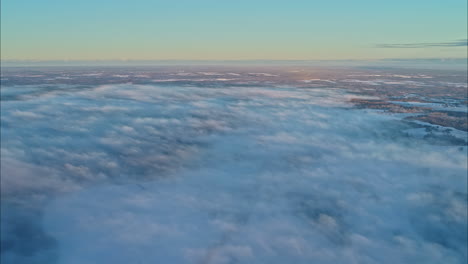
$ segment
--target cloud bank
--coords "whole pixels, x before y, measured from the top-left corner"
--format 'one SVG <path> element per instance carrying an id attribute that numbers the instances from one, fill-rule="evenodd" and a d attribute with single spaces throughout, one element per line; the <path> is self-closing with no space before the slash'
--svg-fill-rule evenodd
<path id="1" fill-rule="evenodd" d="M 352 98 L 373 99 L 331 86 L 313 87 L 278 84 L 263 85 L 173 84 L 166 85 L 121 83 L 98 85 L 2 86 L 2 166 L 1 263 L 353 263 L 463 263 L 467 256 L 466 144 L 452 144 L 450 132 L 430 142 L 428 132 L 419 126 L 403 119 L 404 115 L 355 108 L 348 102 Z"/>
<path id="2" fill-rule="evenodd" d="M 418 43 L 413 43 L 393 44 L 377 44 L 376 47 L 379 48 L 423 48 L 444 47 L 461 47 L 468 46 L 468 39 L 459 39 L 461 40 L 457 40 L 448 42 Z"/>

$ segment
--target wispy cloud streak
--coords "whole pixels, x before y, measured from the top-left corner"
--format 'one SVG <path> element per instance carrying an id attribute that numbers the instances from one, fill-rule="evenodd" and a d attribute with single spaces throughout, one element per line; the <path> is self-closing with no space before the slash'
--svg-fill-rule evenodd
<path id="1" fill-rule="evenodd" d="M 462 39 L 458 40 L 449 42 L 444 42 L 424 43 L 414 43 L 394 44 L 378 44 L 374 47 L 381 48 L 422 48 L 443 47 L 453 47 L 468 46 L 468 39 Z"/>

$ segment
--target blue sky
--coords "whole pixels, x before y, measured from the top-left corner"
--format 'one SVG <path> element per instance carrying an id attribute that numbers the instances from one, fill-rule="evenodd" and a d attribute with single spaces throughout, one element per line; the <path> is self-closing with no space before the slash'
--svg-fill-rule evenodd
<path id="1" fill-rule="evenodd" d="M 467 36 L 467 4 L 466 0 L 426 1 L 371 1 L 367 0 L 351 1 L 338 0 L 324 1 L 273 1 L 259 0 L 219 1 L 211 0 L 195 1 L 183 0 L 179 1 L 141 0 L 130 1 L 116 0 L 85 0 L 79 1 L 59 0 L 3 0 L 1 24 L 2 60 L 118 60 L 122 59 L 139 60 L 234 60 L 267 59 L 277 60 L 288 59 L 310 60 L 317 59 L 370 59 L 393 58 L 467 58 L 466 40 Z"/>

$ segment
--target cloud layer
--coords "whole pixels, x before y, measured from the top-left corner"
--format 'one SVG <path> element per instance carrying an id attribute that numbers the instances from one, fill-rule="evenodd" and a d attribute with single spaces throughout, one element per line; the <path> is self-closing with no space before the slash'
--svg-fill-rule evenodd
<path id="1" fill-rule="evenodd" d="M 379 44 L 375 46 L 378 48 L 422 48 L 443 47 L 459 47 L 468 46 L 468 40 L 466 39 L 459 39 L 461 40 L 457 40 L 448 42 L 418 43 L 413 43 L 393 44 Z"/>
<path id="2" fill-rule="evenodd" d="M 452 144 L 450 132 L 431 142 L 425 128 L 404 120 L 404 115 L 354 108 L 349 102 L 350 98 L 372 99 L 334 86 L 292 86 L 279 83 L 238 85 L 222 85 L 214 81 L 199 85 L 178 83 L 165 85 L 124 83 L 96 85 L 25 85 L 2 87 L 2 153 L 1 157 L 2 189 L 2 263 L 363 263 L 463 263 L 467 256 L 466 144 Z"/>

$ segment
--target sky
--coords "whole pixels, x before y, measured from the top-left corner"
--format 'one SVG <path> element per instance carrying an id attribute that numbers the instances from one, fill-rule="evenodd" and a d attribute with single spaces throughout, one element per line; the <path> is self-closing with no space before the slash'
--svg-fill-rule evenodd
<path id="1" fill-rule="evenodd" d="M 259 60 L 360 60 L 394 58 L 467 58 L 467 0 L 461 0 L 402 0 L 386 1 L 364 0 L 351 1 L 345 0 L 316 1 L 308 0 L 283 1 L 273 0 L 240 0 L 236 1 L 214 0 L 180 0 L 176 1 L 144 0 L 125 1 L 121 0 L 1 0 L 1 59 L 5 61 L 12 60 Z"/>

